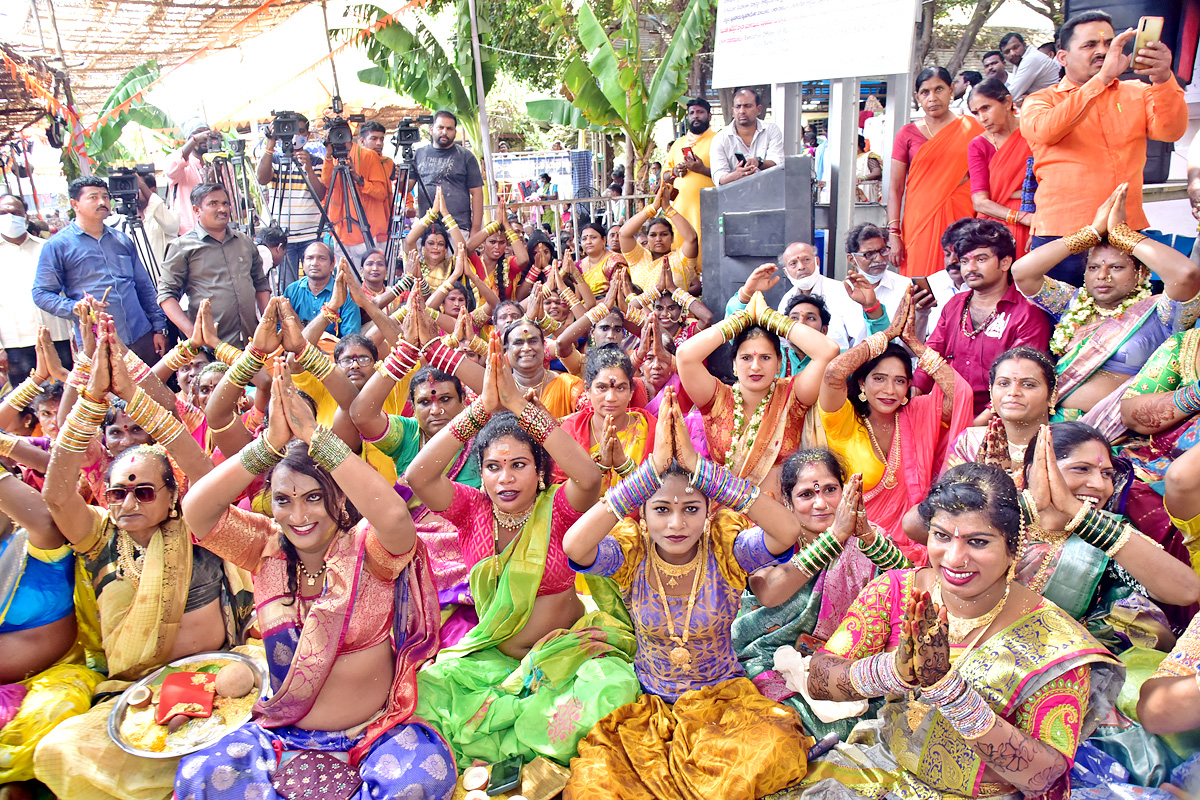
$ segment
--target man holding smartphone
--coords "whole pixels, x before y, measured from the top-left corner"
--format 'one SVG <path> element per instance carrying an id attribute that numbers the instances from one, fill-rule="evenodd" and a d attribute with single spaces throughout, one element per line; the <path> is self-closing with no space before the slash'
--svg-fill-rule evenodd
<path id="1" fill-rule="evenodd" d="M 754 88 L 744 87 L 735 91 L 733 98 L 733 121 L 719 133 L 713 144 L 712 167 L 712 180 L 718 186 L 736 181 L 782 162 L 784 154 L 782 133 L 776 124 L 761 120 L 762 106 L 759 93 Z"/>
<path id="2" fill-rule="evenodd" d="M 679 191 L 673 205 L 697 233 L 697 237 L 702 237 L 700 221 L 700 189 L 714 186 L 710 172 L 710 148 L 716 133 L 710 126 L 710 104 L 704 98 L 693 98 L 686 103 L 686 116 L 687 132 L 673 143 L 669 151 L 666 169 L 675 175 L 675 188 Z M 676 248 L 682 247 L 683 241 L 677 237 L 675 243 Z"/>
<path id="3" fill-rule="evenodd" d="M 1142 207 L 1142 185 L 1147 139 L 1174 142 L 1184 135 L 1189 121 L 1184 94 L 1172 71 L 1172 53 L 1161 41 L 1149 40 L 1131 56 L 1122 52 L 1136 37 L 1134 28 L 1115 35 L 1110 15 L 1100 11 L 1086 11 L 1067 20 L 1060 29 L 1057 60 L 1065 68 L 1065 77 L 1056 85 L 1034 92 L 1025 100 L 1020 117 L 1021 131 L 1032 149 L 1037 187 L 1031 244 L 1033 248 L 1081 229 L 1092 221 L 1096 210 L 1120 183 L 1130 184 L 1126 208 L 1129 226 L 1137 231 L 1148 227 L 1148 221 Z M 1084 269 L 1083 253 L 1066 259 L 1048 272 L 1049 276 L 1081 287 Z M 1148 84 L 1138 80 L 1119 81 L 1119 76 L 1131 65 L 1135 74 L 1149 78 Z"/>

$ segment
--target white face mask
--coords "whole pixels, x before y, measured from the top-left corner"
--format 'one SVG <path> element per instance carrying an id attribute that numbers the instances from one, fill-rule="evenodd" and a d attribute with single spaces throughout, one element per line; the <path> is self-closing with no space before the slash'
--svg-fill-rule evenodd
<path id="1" fill-rule="evenodd" d="M 309 137 L 297 134 L 293 136 L 293 147 L 296 149 L 302 149 L 306 144 Z"/>
<path id="2" fill-rule="evenodd" d="M 870 283 L 877 286 L 882 280 L 886 271 L 886 270 L 879 272 L 881 273 L 875 274 L 860 270 L 861 274 L 863 274 Z"/>
<path id="3" fill-rule="evenodd" d="M 802 293 L 810 293 L 818 286 L 821 276 L 815 271 L 809 275 L 801 278 L 797 278 L 787 275 L 792 285 Z"/>
<path id="4" fill-rule="evenodd" d="M 12 214 L 0 214 L 0 235 L 13 239 L 21 237 L 27 232 L 27 221 L 25 217 Z"/>

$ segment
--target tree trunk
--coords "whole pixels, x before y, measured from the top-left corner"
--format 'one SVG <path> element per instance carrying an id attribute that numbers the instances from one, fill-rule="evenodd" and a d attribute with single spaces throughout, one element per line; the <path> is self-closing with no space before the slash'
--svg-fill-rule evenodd
<path id="1" fill-rule="evenodd" d="M 975 43 L 981 29 L 1000 6 L 1004 0 L 976 0 L 972 14 L 949 62 L 947 68 L 951 75 L 956 75 L 961 68 L 967 55 Z"/>
<path id="2" fill-rule="evenodd" d="M 920 72 L 933 44 L 934 20 L 936 12 L 936 3 L 932 0 L 921 4 L 921 17 L 917 25 L 917 34 L 914 38 L 914 49 L 912 61 L 912 73 L 915 75 Z"/>

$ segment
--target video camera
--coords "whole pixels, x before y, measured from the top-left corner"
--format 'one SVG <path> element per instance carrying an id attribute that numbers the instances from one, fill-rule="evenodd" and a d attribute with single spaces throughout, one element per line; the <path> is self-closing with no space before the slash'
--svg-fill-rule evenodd
<path id="1" fill-rule="evenodd" d="M 349 124 L 353 122 L 357 124 L 365 122 L 365 114 L 352 114 L 347 117 L 342 117 L 343 104 L 340 96 L 336 95 L 331 98 L 332 117 L 325 117 L 323 126 L 326 130 L 326 142 L 330 156 L 335 159 L 343 160 L 348 157 L 354 136 Z"/>
<path id="2" fill-rule="evenodd" d="M 117 213 L 127 216 L 136 216 L 138 212 L 138 200 L 140 193 L 138 176 L 153 176 L 155 172 L 155 166 L 151 164 L 138 164 L 133 167 L 114 167 L 109 175 L 109 194 L 114 203 L 114 209 Z"/>
<path id="3" fill-rule="evenodd" d="M 286 111 L 272 111 L 273 119 L 271 126 L 267 130 L 267 135 L 281 143 L 285 154 L 289 154 L 293 151 L 294 143 L 293 136 L 298 135 L 302 121 L 302 116 L 296 112 Z"/>

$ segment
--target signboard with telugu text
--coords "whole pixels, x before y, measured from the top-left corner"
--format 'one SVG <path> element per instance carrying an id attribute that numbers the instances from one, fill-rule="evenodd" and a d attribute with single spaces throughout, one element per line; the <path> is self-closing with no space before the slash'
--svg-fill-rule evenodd
<path id="1" fill-rule="evenodd" d="M 712 86 L 729 87 L 893 74 L 909 71 L 919 0 L 719 0 Z"/>

